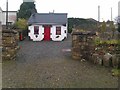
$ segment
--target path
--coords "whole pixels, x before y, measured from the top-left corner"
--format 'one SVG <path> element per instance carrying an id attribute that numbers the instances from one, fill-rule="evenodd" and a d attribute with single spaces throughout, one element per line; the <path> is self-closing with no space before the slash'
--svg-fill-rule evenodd
<path id="1" fill-rule="evenodd" d="M 117 78 L 112 76 L 110 71 L 111 70 L 102 66 L 98 66 L 86 61 L 87 62 L 82 62 L 79 60 L 73 60 L 71 57 L 71 52 L 69 51 L 65 51 L 66 49 L 70 49 L 71 47 L 71 37 L 69 36 L 70 37 L 66 40 L 62 42 L 55 42 L 51 41 L 49 42 L 45 41 L 39 42 L 34 42 L 26 40 L 19 43 L 19 44 L 21 47 L 20 52 L 19 50 L 18 56 L 16 61 L 4 61 L 3 64 L 3 87 L 8 88 L 8 87 L 17 88 L 61 88 L 59 87 L 66 88 L 116 88 L 118 85 Z"/>

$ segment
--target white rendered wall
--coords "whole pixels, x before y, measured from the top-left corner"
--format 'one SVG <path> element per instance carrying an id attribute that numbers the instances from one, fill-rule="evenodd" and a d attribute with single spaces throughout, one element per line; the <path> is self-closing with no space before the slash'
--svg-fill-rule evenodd
<path id="1" fill-rule="evenodd" d="M 51 31 L 52 35 L 51 33 L 51 39 L 54 41 L 61 41 L 66 37 L 67 39 L 67 27 L 65 26 L 59 25 L 55 25 L 57 26 L 53 26 L 51 27 Z M 61 35 L 56 35 L 56 27 L 59 26 L 61 27 Z M 60 36 L 57 38 L 55 37 Z M 66 29 L 66 34 L 65 32 Z"/>
<path id="2" fill-rule="evenodd" d="M 57 25 L 55 25 L 51 27 L 50 31 L 51 35 L 50 33 L 50 38 L 54 41 L 61 41 L 65 38 L 67 38 L 67 26 Z M 32 39 L 34 41 L 40 41 L 44 39 L 44 33 L 43 35 L 44 31 L 44 27 L 41 25 L 39 25 L 39 34 L 37 38 L 35 34 L 34 36 L 34 26 L 37 26 L 35 25 L 31 25 L 33 26 L 29 26 L 28 29 L 31 31 L 27 34 L 31 37 L 29 38 Z M 56 27 L 59 26 L 61 27 L 61 35 L 56 35 Z M 66 34 L 65 32 L 66 29 Z M 59 36 L 58 38 L 56 37 Z"/>
<path id="3" fill-rule="evenodd" d="M 29 31 L 28 35 L 30 36 L 30 40 L 31 39 L 34 41 L 40 41 L 44 39 L 44 33 L 43 35 L 44 31 L 44 27 L 40 26 L 39 27 L 39 34 L 37 38 L 35 34 L 34 36 L 34 25 L 31 26 L 29 26 L 30 33 Z"/>

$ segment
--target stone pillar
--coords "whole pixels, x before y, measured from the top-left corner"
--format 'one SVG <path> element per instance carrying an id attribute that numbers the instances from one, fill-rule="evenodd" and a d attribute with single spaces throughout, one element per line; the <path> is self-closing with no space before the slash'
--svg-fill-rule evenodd
<path id="1" fill-rule="evenodd" d="M 95 33 L 87 32 L 72 32 L 72 57 L 75 59 L 83 59 L 90 60 L 92 57 L 92 53 L 93 53 L 95 48 L 94 39 L 96 34 Z"/>
<path id="2" fill-rule="evenodd" d="M 15 60 L 16 58 L 16 54 L 18 49 L 19 49 L 17 37 L 17 32 L 13 30 L 2 30 L 2 60 Z"/>
<path id="3" fill-rule="evenodd" d="M 79 35 L 75 34 L 72 34 L 72 58 L 75 59 L 81 59 L 81 56 L 80 51 L 81 53 L 80 49 L 81 45 L 80 47 Z"/>

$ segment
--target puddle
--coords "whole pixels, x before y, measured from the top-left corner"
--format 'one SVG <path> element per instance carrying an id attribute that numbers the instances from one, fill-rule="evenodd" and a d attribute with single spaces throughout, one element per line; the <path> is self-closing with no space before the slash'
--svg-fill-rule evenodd
<path id="1" fill-rule="evenodd" d="M 71 49 L 62 49 L 62 52 L 71 52 Z"/>

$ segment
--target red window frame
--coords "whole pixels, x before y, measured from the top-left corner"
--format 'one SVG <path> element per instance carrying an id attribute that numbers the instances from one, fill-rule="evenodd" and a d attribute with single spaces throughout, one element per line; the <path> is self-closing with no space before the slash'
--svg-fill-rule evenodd
<path id="1" fill-rule="evenodd" d="M 61 27 L 56 27 L 56 35 L 61 35 Z"/>
<path id="2" fill-rule="evenodd" d="M 39 26 L 34 26 L 34 34 L 39 34 Z"/>

